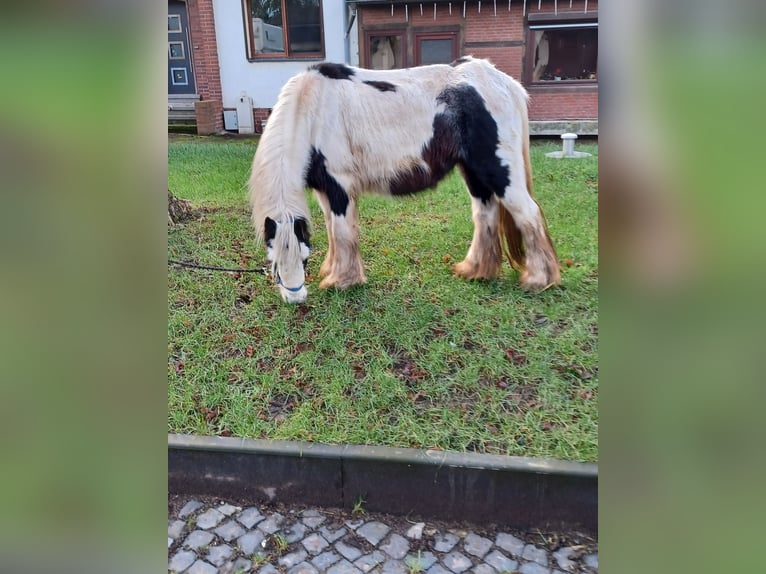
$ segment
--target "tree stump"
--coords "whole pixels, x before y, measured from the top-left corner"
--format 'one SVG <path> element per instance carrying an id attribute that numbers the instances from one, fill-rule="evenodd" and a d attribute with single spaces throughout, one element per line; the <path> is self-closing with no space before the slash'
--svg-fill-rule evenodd
<path id="1" fill-rule="evenodd" d="M 168 224 L 173 225 L 196 217 L 196 212 L 189 201 L 175 197 L 168 189 Z"/>

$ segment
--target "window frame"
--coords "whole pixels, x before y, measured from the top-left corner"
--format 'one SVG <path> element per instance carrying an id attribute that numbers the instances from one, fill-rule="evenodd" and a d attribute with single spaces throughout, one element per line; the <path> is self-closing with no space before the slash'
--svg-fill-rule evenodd
<path id="1" fill-rule="evenodd" d="M 421 40 L 451 40 L 452 44 L 452 57 L 450 62 L 454 61 L 458 58 L 460 53 L 459 30 L 434 31 L 425 31 L 413 30 L 413 40 L 414 46 L 413 59 L 414 57 L 413 66 L 425 65 L 421 63 Z"/>
<path id="2" fill-rule="evenodd" d="M 396 36 L 400 38 L 401 46 L 401 52 L 402 64 L 401 68 L 394 69 L 403 69 L 408 67 L 408 31 L 406 26 L 399 27 L 394 27 L 376 28 L 372 27 L 364 30 L 364 50 L 361 62 L 362 68 L 371 69 L 372 64 L 371 60 L 372 56 L 371 51 L 371 36 Z"/>
<path id="3" fill-rule="evenodd" d="M 598 85 L 598 71 L 595 79 L 569 79 L 557 81 L 533 81 L 535 49 L 535 32 L 541 30 L 562 30 L 595 29 L 598 35 L 598 12 L 593 12 L 585 16 L 575 13 L 561 13 L 557 16 L 550 14 L 529 14 L 526 23 L 526 42 L 523 65 L 523 83 L 531 88 L 550 88 L 557 91 L 575 87 L 590 87 Z M 598 50 L 595 58 L 598 63 Z"/>
<path id="4" fill-rule="evenodd" d="M 319 0 L 319 21 L 321 50 L 317 52 L 300 52 L 295 55 L 290 52 L 289 25 L 287 21 L 287 0 L 280 0 L 283 27 L 282 25 L 283 43 L 285 50 L 282 54 L 278 52 L 270 53 L 257 53 L 255 49 L 252 20 L 252 6 L 253 0 L 242 0 L 246 54 L 248 62 L 277 61 L 306 61 L 323 60 L 325 56 L 325 45 L 323 0 Z"/>

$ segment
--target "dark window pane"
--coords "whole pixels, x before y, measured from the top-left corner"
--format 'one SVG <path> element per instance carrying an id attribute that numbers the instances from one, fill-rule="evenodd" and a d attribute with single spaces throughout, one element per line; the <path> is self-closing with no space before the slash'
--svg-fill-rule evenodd
<path id="1" fill-rule="evenodd" d="M 450 63 L 453 59 L 453 39 L 424 39 L 420 41 L 420 65 L 443 63 Z"/>
<path id="2" fill-rule="evenodd" d="M 536 30 L 534 34 L 535 43 L 532 81 L 558 81 L 590 79 L 597 79 L 598 34 L 597 28 L 563 29 Z"/>
<path id="3" fill-rule="evenodd" d="M 289 31 L 289 52 L 294 53 L 314 53 L 322 51 L 320 0 L 287 0 L 286 2 Z"/>

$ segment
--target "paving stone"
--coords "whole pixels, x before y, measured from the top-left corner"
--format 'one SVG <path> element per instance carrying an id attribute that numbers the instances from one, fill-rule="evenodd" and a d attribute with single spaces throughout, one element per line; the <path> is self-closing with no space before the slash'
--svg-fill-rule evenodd
<path id="1" fill-rule="evenodd" d="M 524 541 L 512 535 L 505 533 L 499 533 L 496 538 L 495 543 L 497 546 L 514 556 L 521 556 L 526 545 Z"/>
<path id="2" fill-rule="evenodd" d="M 365 555 L 354 562 L 354 566 L 358 568 L 365 574 L 377 566 L 384 563 L 387 558 L 381 551 L 377 550 L 371 554 Z"/>
<path id="3" fill-rule="evenodd" d="M 583 558 L 584 564 L 589 567 L 597 571 L 598 571 L 598 553 L 587 555 Z"/>
<path id="4" fill-rule="evenodd" d="M 185 522 L 181 520 L 177 520 L 169 524 L 168 529 L 168 536 L 174 540 L 179 538 L 186 526 Z"/>
<path id="5" fill-rule="evenodd" d="M 356 519 L 358 520 L 349 520 L 345 522 L 345 525 L 352 530 L 355 530 L 364 524 L 364 520 L 360 519 Z"/>
<path id="6" fill-rule="evenodd" d="M 307 529 L 305 525 L 301 522 L 297 522 L 287 528 L 282 529 L 282 533 L 288 543 L 292 544 L 293 543 L 303 539 L 305 535 Z"/>
<path id="7" fill-rule="evenodd" d="M 342 541 L 335 542 L 335 548 L 343 557 L 352 562 L 359 558 L 363 554 L 358 548 L 346 544 Z"/>
<path id="8" fill-rule="evenodd" d="M 327 570 L 327 574 L 361 574 L 360 570 L 352 565 L 348 560 L 342 560 Z"/>
<path id="9" fill-rule="evenodd" d="M 234 562 L 230 562 L 226 563 L 223 567 L 219 569 L 219 574 L 241 574 L 245 572 L 250 572 L 252 565 L 251 561 L 242 557 L 238 557 Z"/>
<path id="10" fill-rule="evenodd" d="M 305 510 L 301 513 L 302 521 L 308 528 L 312 529 L 316 528 L 326 521 L 326 517 L 321 514 L 321 513 L 314 509 Z"/>
<path id="11" fill-rule="evenodd" d="M 308 555 L 306 551 L 302 549 L 300 549 L 285 555 L 281 557 L 277 560 L 278 564 L 286 567 L 290 568 L 302 562 L 306 559 Z"/>
<path id="12" fill-rule="evenodd" d="M 313 559 L 311 561 L 320 571 L 324 571 L 330 566 L 340 560 L 341 560 L 341 556 L 331 551 L 327 551 L 317 556 Z"/>
<path id="13" fill-rule="evenodd" d="M 457 551 L 453 551 L 445 556 L 442 561 L 448 569 L 457 574 L 462 572 L 473 566 L 473 564 L 471 560 L 463 554 Z"/>
<path id="14" fill-rule="evenodd" d="M 434 549 L 439 552 L 448 552 L 452 550 L 459 540 L 459 538 L 453 534 L 446 532 L 448 533 L 438 534 L 434 537 Z"/>
<path id="15" fill-rule="evenodd" d="M 561 547 L 552 554 L 559 568 L 565 571 L 572 572 L 576 572 L 577 563 L 570 558 L 576 554 L 571 547 Z"/>
<path id="16" fill-rule="evenodd" d="M 397 560 L 401 560 L 409 551 L 409 543 L 407 539 L 398 534 L 394 533 L 390 537 L 387 543 L 381 546 L 379 548 L 388 554 L 388 555 Z"/>
<path id="17" fill-rule="evenodd" d="M 170 537 L 168 537 L 168 550 L 173 543 L 173 539 Z"/>
<path id="18" fill-rule="evenodd" d="M 491 540 L 480 536 L 470 532 L 465 538 L 463 548 L 467 553 L 480 558 L 484 556 L 489 550 L 493 544 Z"/>
<path id="19" fill-rule="evenodd" d="M 256 524 L 265 518 L 259 511 L 257 508 L 251 507 L 246 509 L 239 513 L 237 520 L 242 524 L 248 529 L 250 529 Z"/>
<path id="20" fill-rule="evenodd" d="M 399 560 L 387 560 L 383 565 L 381 570 L 381 574 L 408 574 L 408 570 L 406 566 Z"/>
<path id="21" fill-rule="evenodd" d="M 307 537 L 303 541 L 302 539 L 302 544 L 309 553 L 313 555 L 317 555 L 330 545 L 321 535 L 317 533 L 313 533 Z"/>
<path id="22" fill-rule="evenodd" d="M 185 574 L 217 574 L 217 568 L 214 566 L 206 562 L 201 560 L 197 560 L 186 572 Z"/>
<path id="23" fill-rule="evenodd" d="M 196 500 L 191 500 L 184 505 L 184 507 L 178 512 L 178 517 L 182 519 L 192 514 L 204 505 L 201 502 Z"/>
<path id="24" fill-rule="evenodd" d="M 226 517 L 215 509 L 211 508 L 206 511 L 197 517 L 196 526 L 203 529 L 209 529 L 215 527 Z"/>
<path id="25" fill-rule="evenodd" d="M 518 570 L 519 574 L 550 574 L 550 569 L 535 562 L 529 562 L 522 564 Z"/>
<path id="26" fill-rule="evenodd" d="M 452 574 L 450 570 L 448 570 L 438 563 L 437 563 L 427 570 L 427 574 Z"/>
<path id="27" fill-rule="evenodd" d="M 548 566 L 548 555 L 546 551 L 535 546 L 530 544 L 526 545 L 522 554 L 523 559 L 533 561 L 544 566 Z"/>
<path id="28" fill-rule="evenodd" d="M 494 568 L 486 564 L 480 564 L 471 570 L 471 574 L 495 574 L 498 572 Z"/>
<path id="29" fill-rule="evenodd" d="M 335 530 L 331 530 L 326 526 L 321 527 L 318 532 L 329 542 L 332 543 L 345 535 L 347 531 L 346 529 L 342 527 Z"/>
<path id="30" fill-rule="evenodd" d="M 237 540 L 237 544 L 244 555 L 251 555 L 261 548 L 261 544 L 265 538 L 264 534 L 256 530 L 247 533 L 241 536 Z"/>
<path id="31" fill-rule="evenodd" d="M 421 552 L 416 555 L 412 554 L 407 555 L 405 559 L 405 564 L 409 567 L 419 566 L 418 571 L 422 571 L 427 570 L 437 561 L 437 557 L 432 552 Z"/>
<path id="32" fill-rule="evenodd" d="M 490 565 L 500 572 L 511 572 L 517 569 L 518 565 L 518 562 L 507 557 L 502 553 L 496 550 L 495 550 L 484 556 L 484 562 Z"/>
<path id="33" fill-rule="evenodd" d="M 192 551 L 182 550 L 174 554 L 168 564 L 168 570 L 170 571 L 179 573 L 187 569 L 196 559 L 196 554 Z"/>
<path id="34" fill-rule="evenodd" d="M 318 570 L 313 566 L 307 562 L 302 562 L 288 570 L 287 574 L 318 574 Z"/>
<path id="35" fill-rule="evenodd" d="M 275 532 L 280 529 L 284 521 L 284 517 L 278 513 L 274 513 L 267 518 L 258 525 L 258 529 L 262 531 L 267 534 L 271 534 Z"/>
<path id="36" fill-rule="evenodd" d="M 229 520 L 214 530 L 215 533 L 227 542 L 229 542 L 243 535 L 246 531 L 239 523 L 234 520 Z"/>
<path id="37" fill-rule="evenodd" d="M 209 545 L 214 537 L 212 533 L 200 530 L 195 530 L 187 536 L 187 537 L 184 541 L 183 546 L 196 550 L 201 547 Z"/>
<path id="38" fill-rule="evenodd" d="M 425 526 L 425 523 L 421 522 L 416 524 L 409 528 L 406 534 L 406 537 L 415 540 L 420 540 L 423 534 L 423 530 Z"/>
<path id="39" fill-rule="evenodd" d="M 280 574 L 280 572 L 277 568 L 270 564 L 266 564 L 258 570 L 258 574 Z"/>
<path id="40" fill-rule="evenodd" d="M 208 551 L 206 558 L 209 562 L 217 566 L 221 566 L 223 564 L 233 555 L 234 551 L 229 545 L 225 545 L 215 546 L 211 546 Z"/>
<path id="41" fill-rule="evenodd" d="M 216 509 L 226 516 L 230 516 L 241 509 L 240 507 L 234 506 L 230 504 L 226 503 L 226 504 L 221 505 Z"/>
<path id="42" fill-rule="evenodd" d="M 363 525 L 356 530 L 356 533 L 364 538 L 373 545 L 377 545 L 387 535 L 390 530 L 390 527 L 380 522 L 373 521 Z"/>

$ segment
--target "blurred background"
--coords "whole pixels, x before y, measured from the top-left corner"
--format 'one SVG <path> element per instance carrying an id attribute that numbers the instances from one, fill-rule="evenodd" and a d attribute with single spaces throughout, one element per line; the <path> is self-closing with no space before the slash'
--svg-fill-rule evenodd
<path id="1" fill-rule="evenodd" d="M 9 3 L 0 24 L 0 61 L 4 76 L 0 99 L 0 442 L 0 555 L 11 571 L 153 571 L 164 568 L 166 503 L 166 255 L 165 4 L 147 1 L 84 1 Z M 600 144 L 601 355 L 600 558 L 603 572 L 734 572 L 755 570 L 762 530 L 764 469 L 763 426 L 764 269 L 763 206 L 766 9 L 762 3 L 743 0 L 611 0 L 600 5 Z"/>

